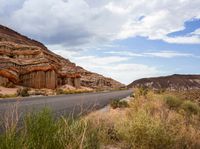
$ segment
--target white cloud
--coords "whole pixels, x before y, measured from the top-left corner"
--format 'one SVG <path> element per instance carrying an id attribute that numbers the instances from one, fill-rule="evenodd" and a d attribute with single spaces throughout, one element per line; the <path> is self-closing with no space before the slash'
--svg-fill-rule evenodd
<path id="1" fill-rule="evenodd" d="M 8 25 L 21 32 L 32 37 L 40 40 L 48 44 L 63 44 L 66 46 L 75 46 L 80 45 L 84 46 L 100 44 L 100 45 L 110 40 L 121 39 L 137 36 L 143 36 L 153 40 L 158 39 L 171 43 L 184 43 L 195 44 L 200 43 L 200 37 L 192 34 L 191 37 L 168 37 L 167 35 L 172 32 L 178 31 L 184 29 L 184 23 L 189 20 L 196 18 L 200 18 L 199 0 L 176 0 L 178 1 L 170 0 L 165 1 L 155 0 L 150 1 L 146 0 L 135 1 L 129 0 L 112 0 L 108 1 L 104 0 L 100 1 L 94 0 L 30 0 L 20 0 L 16 2 L 5 0 L 0 0 L 1 4 L 0 9 L 0 21 L 4 24 Z"/>
<path id="2" fill-rule="evenodd" d="M 186 53 L 174 51 L 164 51 L 148 52 L 144 52 L 136 53 L 128 51 L 109 51 L 104 53 L 115 55 L 127 56 L 134 57 L 156 57 L 167 58 L 182 57 L 198 57 L 196 56 L 191 53 Z"/>
<path id="3" fill-rule="evenodd" d="M 113 66 L 106 66 L 104 67 L 104 71 L 108 73 L 106 75 L 111 77 L 122 82 L 126 84 L 128 84 L 137 79 L 149 77 L 158 76 L 162 74 L 164 72 L 162 72 L 155 67 L 150 66 L 142 64 L 130 63 L 126 63 L 124 64 L 120 64 Z"/>
<path id="4" fill-rule="evenodd" d="M 108 65 L 121 62 L 127 61 L 130 58 L 126 57 L 112 56 L 101 57 L 91 56 L 80 56 L 82 57 L 78 57 L 75 59 L 79 64 L 81 61 L 82 65 L 83 63 L 87 64 L 86 68 L 87 67 L 90 65 L 96 65 L 94 66 L 99 67 L 103 65 Z"/>
<path id="5" fill-rule="evenodd" d="M 163 40 L 169 43 L 184 44 L 200 44 L 200 37 L 195 35 L 191 36 L 187 36 L 179 37 L 164 37 Z M 194 33 L 197 34 L 197 33 L 198 32 Z"/>
<path id="6" fill-rule="evenodd" d="M 200 35 L 200 28 L 191 33 L 193 35 Z"/>
<path id="7" fill-rule="evenodd" d="M 183 30 L 185 29 L 184 23 L 187 21 L 192 20 L 195 18 L 199 18 L 199 14 L 197 13 L 200 11 L 196 6 L 195 8 L 195 4 L 200 3 L 200 1 L 193 1 L 193 2 L 185 0 L 183 1 L 170 1 L 172 0 L 164 1 L 160 1 L 154 0 L 153 2 L 151 1 L 143 1 L 145 6 L 137 5 L 142 8 L 142 11 L 136 11 L 141 13 L 136 15 L 140 16 L 143 16 L 142 19 L 130 19 L 121 27 L 123 28 L 120 33 L 118 37 L 119 39 L 124 38 L 138 36 L 142 36 L 152 40 L 162 40 L 169 43 L 188 44 L 199 44 L 200 42 L 200 38 L 197 36 L 190 35 L 190 37 L 185 36 L 175 37 L 174 38 L 166 36 L 170 33 Z M 133 13 L 136 12 L 133 9 Z"/>
<path id="8" fill-rule="evenodd" d="M 137 57 L 141 57 L 145 56 L 141 53 L 136 53 L 128 51 L 109 51 L 104 53 L 109 54 L 118 55 L 125 56 L 129 56 Z"/>
<path id="9" fill-rule="evenodd" d="M 189 53 L 181 53 L 173 51 L 162 51 L 158 52 L 153 52 L 143 53 L 146 55 L 156 57 L 167 58 L 182 57 L 193 57 L 193 54 Z"/>
<path id="10" fill-rule="evenodd" d="M 78 65 L 83 67 L 91 71 L 96 72 L 105 76 L 110 77 L 119 81 L 123 83 L 128 84 L 132 82 L 134 80 L 145 77 L 157 76 L 161 74 L 163 72 L 158 71 L 156 67 L 149 66 L 141 64 L 129 63 L 126 62 L 125 59 L 120 59 L 120 57 L 101 57 L 89 56 L 84 58 L 80 57 L 74 58 L 74 60 L 72 60 L 78 64 Z M 120 61 L 124 61 L 124 63 L 119 63 Z"/>
<path id="11" fill-rule="evenodd" d="M 84 0 L 10 0 L 0 0 L 0 22 L 11 27 L 21 33 L 30 36 L 30 37 L 45 43 L 50 49 L 62 56 L 68 58 L 79 65 L 85 68 L 114 78 L 125 83 L 129 83 L 133 80 L 143 77 L 155 76 L 161 73 L 156 67 L 140 64 L 130 63 L 130 57 L 160 57 L 164 58 L 181 57 L 188 57 L 193 55 L 189 53 L 171 51 L 149 52 L 137 53 L 126 51 L 111 51 L 106 53 L 113 55 L 104 57 L 89 55 L 85 56 L 84 52 L 80 52 L 84 49 L 96 50 L 100 46 L 110 48 L 110 41 L 132 37 L 140 36 L 145 37 L 151 40 L 162 40 L 169 43 L 186 44 L 200 44 L 200 31 L 199 29 L 187 35 L 178 37 L 169 37 L 168 34 L 174 32 L 184 30 L 184 23 L 193 19 L 200 19 L 200 0 L 137 0 Z"/>
<path id="12" fill-rule="evenodd" d="M 98 73 L 108 77 L 110 77 L 119 81 L 123 83 L 128 84 L 132 82 L 134 80 L 145 77 L 149 77 L 158 76 L 164 73 L 155 67 L 142 64 L 133 63 L 127 61 L 131 58 L 129 57 L 123 56 L 125 57 L 119 56 L 105 56 L 103 57 L 91 55 L 86 56 L 82 56 L 77 53 L 72 53 L 68 51 L 62 50 L 54 50 L 54 52 L 61 55 L 62 53 L 62 56 L 67 58 L 70 57 L 70 60 L 80 66 L 90 71 Z"/>

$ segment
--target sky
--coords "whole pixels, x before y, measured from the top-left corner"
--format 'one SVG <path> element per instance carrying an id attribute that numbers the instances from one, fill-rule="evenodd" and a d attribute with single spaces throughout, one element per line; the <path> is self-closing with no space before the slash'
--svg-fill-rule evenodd
<path id="1" fill-rule="evenodd" d="M 147 77 L 152 77 L 175 74 L 200 74 L 200 0 L 0 0 L 0 24 L 7 26 L 33 39 L 35 39 L 45 44 L 52 51 L 72 61 L 88 70 L 99 73 L 105 76 L 113 78 L 123 83 L 128 84 L 137 79 Z"/>

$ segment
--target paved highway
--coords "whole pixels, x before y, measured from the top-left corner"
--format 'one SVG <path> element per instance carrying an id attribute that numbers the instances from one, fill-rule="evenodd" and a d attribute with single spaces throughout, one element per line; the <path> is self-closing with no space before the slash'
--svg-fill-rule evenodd
<path id="1" fill-rule="evenodd" d="M 30 97 L 18 99 L 6 99 L 0 100 L 0 116 L 5 116 L 5 113 L 7 113 L 11 110 L 14 109 L 13 106 L 18 108 L 17 109 L 19 114 L 22 115 L 26 114 L 28 112 L 34 112 L 39 111 L 45 107 L 51 108 L 53 112 L 57 115 L 65 114 L 66 115 L 72 114 L 77 116 L 77 115 L 86 113 L 91 111 L 94 110 L 102 108 L 109 104 L 111 100 L 116 99 L 121 99 L 128 96 L 132 93 L 132 90 L 123 90 L 121 91 L 104 92 L 100 93 L 87 93 L 79 94 L 63 95 L 57 96 L 37 97 Z"/>

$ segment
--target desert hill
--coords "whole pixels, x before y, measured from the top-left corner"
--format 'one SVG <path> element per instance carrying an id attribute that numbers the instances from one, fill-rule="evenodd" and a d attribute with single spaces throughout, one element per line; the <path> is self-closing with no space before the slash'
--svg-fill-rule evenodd
<path id="1" fill-rule="evenodd" d="M 157 90 L 161 89 L 172 90 L 185 90 L 196 89 L 200 89 L 200 75 L 180 75 L 176 74 L 174 75 L 161 77 L 149 78 L 145 78 L 137 80 L 128 85 L 129 88 L 136 87 L 148 87 Z"/>

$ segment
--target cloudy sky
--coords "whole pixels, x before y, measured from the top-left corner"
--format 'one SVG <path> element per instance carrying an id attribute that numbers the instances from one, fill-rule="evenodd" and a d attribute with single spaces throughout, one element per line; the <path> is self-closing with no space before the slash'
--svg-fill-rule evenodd
<path id="1" fill-rule="evenodd" d="M 10 27 L 19 32 L 44 43 L 49 49 L 62 56 L 91 71 L 97 72 L 106 76 L 111 77 L 127 84 L 138 78 L 165 75 L 178 73 L 185 74 L 196 74 L 200 72 L 200 0 L 0 0 L 0 24 Z"/>

